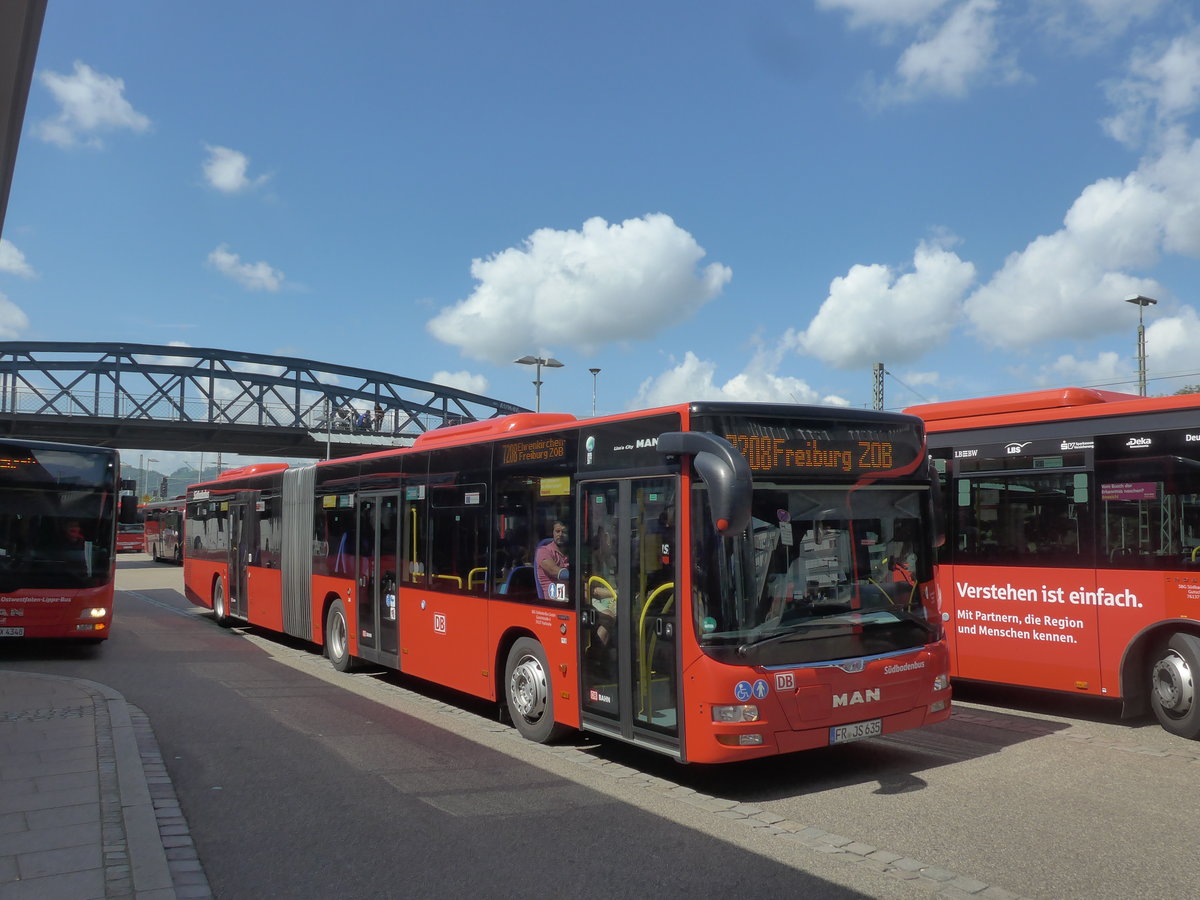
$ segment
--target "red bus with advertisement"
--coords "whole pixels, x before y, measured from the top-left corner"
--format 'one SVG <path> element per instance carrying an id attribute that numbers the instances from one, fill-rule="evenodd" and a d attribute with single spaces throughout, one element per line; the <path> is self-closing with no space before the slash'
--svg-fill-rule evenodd
<path id="1" fill-rule="evenodd" d="M 545 742 L 571 729 L 584 729 L 650 748 L 685 762 L 716 763 L 820 747 L 945 721 L 950 716 L 946 650 L 933 585 L 936 492 L 919 419 L 898 414 L 766 404 L 698 403 L 581 421 L 570 415 L 525 413 L 428 431 L 407 448 L 301 466 L 255 464 L 187 489 L 184 583 L 189 600 L 211 608 L 218 623 L 247 622 L 319 644 L 339 671 L 367 661 L 503 704 L 522 735 Z"/>
<path id="2" fill-rule="evenodd" d="M 108 638 L 113 614 L 117 513 L 119 506 L 119 457 L 114 449 L 35 441 L 6 437 L 0 440 L 0 638 L 71 638 L 95 642 Z"/>
<path id="3" fill-rule="evenodd" d="M 144 536 L 144 551 L 155 561 L 166 561 L 182 565 L 184 515 L 185 499 L 181 496 L 176 498 L 149 502 L 142 505 Z"/>
<path id="4" fill-rule="evenodd" d="M 1200 671 L 1200 395 L 1151 398 L 1091 389 L 1064 389 L 925 405 L 907 409 L 926 420 L 930 450 L 944 478 L 947 538 L 939 559 L 939 579 L 954 677 L 1120 699 L 1126 716 L 1141 715 L 1150 707 L 1165 730 L 1192 739 L 1200 737 L 1200 700 L 1195 683 Z"/>

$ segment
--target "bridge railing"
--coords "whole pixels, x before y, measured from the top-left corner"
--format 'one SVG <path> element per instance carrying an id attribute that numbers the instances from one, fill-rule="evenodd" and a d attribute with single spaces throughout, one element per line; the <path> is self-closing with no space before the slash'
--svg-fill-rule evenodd
<path id="1" fill-rule="evenodd" d="M 4 392 L 0 412 L 85 417 L 112 417 L 117 419 L 251 425 L 281 427 L 299 427 L 314 433 L 371 434 L 399 437 L 414 435 L 402 427 L 402 423 L 410 423 L 412 416 L 399 410 L 385 410 L 378 416 L 365 405 L 360 409 L 347 403 L 334 412 L 331 404 L 316 402 L 299 416 L 292 405 L 279 402 L 190 398 L 167 400 L 159 394 L 138 394 L 99 392 L 90 394 L 87 403 L 77 394 L 62 394 L 51 399 L 44 390 L 16 385 Z M 417 416 L 425 431 L 442 425 L 441 417 Z M 365 425 L 360 424 L 359 412 L 369 412 Z"/>

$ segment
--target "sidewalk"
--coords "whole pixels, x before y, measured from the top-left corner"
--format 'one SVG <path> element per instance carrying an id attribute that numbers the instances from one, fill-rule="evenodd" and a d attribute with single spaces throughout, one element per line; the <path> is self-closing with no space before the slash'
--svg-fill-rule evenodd
<path id="1" fill-rule="evenodd" d="M 0 900 L 91 900 L 95 898 L 133 898 L 153 900 L 212 897 L 147 717 L 112 689 L 92 681 L 0 669 Z"/>

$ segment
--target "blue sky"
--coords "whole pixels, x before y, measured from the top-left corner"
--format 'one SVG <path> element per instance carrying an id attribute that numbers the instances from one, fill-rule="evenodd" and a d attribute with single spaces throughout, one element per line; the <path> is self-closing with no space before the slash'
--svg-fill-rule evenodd
<path id="1" fill-rule="evenodd" d="M 49 0 L 0 249 L 0 339 L 177 343 L 292 356 L 382 370 L 533 406 L 532 369 L 511 363 L 522 354 L 554 355 L 566 366 L 543 374 L 542 409 L 590 415 L 594 379 L 599 413 L 706 397 L 871 405 L 873 364 L 885 363 L 887 407 L 1072 384 L 1136 391 L 1136 307 L 1121 301 L 1133 293 L 1159 300 L 1146 314 L 1149 391 L 1164 394 L 1200 380 L 1200 138 L 1200 21 L 1192 0 L 762 0 L 731 4 L 680 2 L 241 2 L 103 4 Z"/>

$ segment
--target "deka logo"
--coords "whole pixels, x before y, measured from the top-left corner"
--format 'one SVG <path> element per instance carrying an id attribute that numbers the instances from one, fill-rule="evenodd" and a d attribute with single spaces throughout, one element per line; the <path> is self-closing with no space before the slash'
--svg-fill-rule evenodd
<path id="1" fill-rule="evenodd" d="M 876 688 L 867 690 L 862 692 L 856 691 L 852 693 L 833 694 L 833 708 L 857 705 L 866 703 L 879 701 L 881 698 L 881 689 Z"/>
<path id="2" fill-rule="evenodd" d="M 1146 448 L 1152 446 L 1152 439 L 1148 437 L 1131 437 L 1126 443 L 1126 447 L 1132 449 Z"/>

